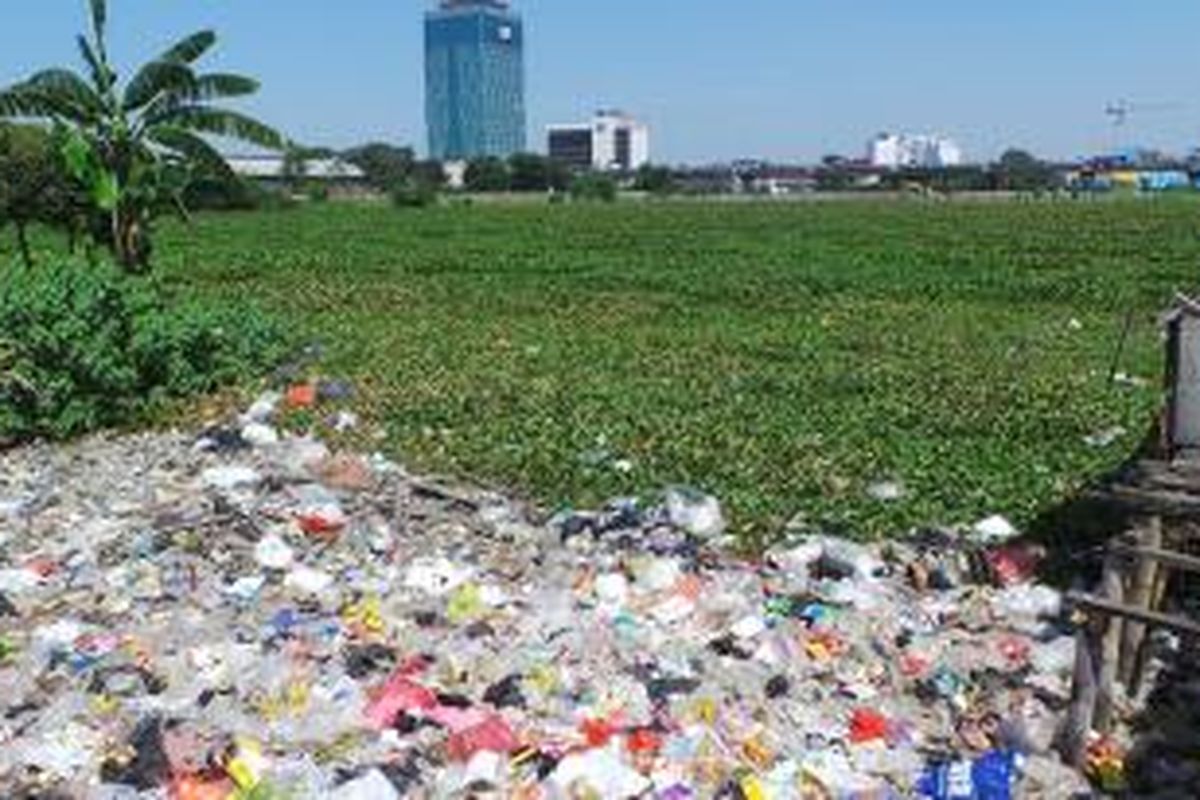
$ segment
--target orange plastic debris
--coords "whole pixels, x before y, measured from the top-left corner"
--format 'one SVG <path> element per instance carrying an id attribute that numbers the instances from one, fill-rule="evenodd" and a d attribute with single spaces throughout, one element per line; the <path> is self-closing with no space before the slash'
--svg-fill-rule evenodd
<path id="1" fill-rule="evenodd" d="M 300 384 L 294 385 L 287 390 L 285 401 L 287 406 L 294 409 L 309 408 L 316 404 L 317 389 L 315 384 Z"/>

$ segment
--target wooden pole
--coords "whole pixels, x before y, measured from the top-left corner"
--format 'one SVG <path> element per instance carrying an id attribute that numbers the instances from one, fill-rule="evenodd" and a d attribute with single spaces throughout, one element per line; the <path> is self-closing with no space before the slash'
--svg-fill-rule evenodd
<path id="1" fill-rule="evenodd" d="M 1097 673 L 1097 696 L 1094 725 L 1095 729 L 1104 735 L 1111 731 L 1115 709 L 1115 687 L 1122 630 L 1122 618 L 1112 614 L 1106 614 L 1100 649 Z M 1124 606 L 1124 589 L 1119 558 L 1110 554 L 1105 559 L 1102 582 L 1102 595 L 1107 602 L 1119 606 Z"/>
<path id="2" fill-rule="evenodd" d="M 1076 636 L 1076 649 L 1071 701 L 1068 712 L 1058 736 L 1061 754 L 1065 762 L 1081 770 L 1085 765 L 1088 737 L 1093 728 L 1097 699 L 1096 657 L 1099 650 L 1100 638 L 1098 634 L 1097 617 L 1093 616 L 1080 626 Z"/>
<path id="3" fill-rule="evenodd" d="M 1124 621 L 1118 668 L 1118 679 L 1133 694 L 1132 682 L 1142 641 L 1146 632 L 1146 625 L 1130 618 Z M 1158 566 L 1152 558 L 1139 556 L 1132 574 L 1127 603 L 1136 609 L 1149 611 L 1155 610 L 1151 605 L 1154 582 Z M 1161 549 L 1163 537 L 1161 517 L 1151 516 L 1142 523 L 1136 533 L 1137 547 L 1153 550 Z"/>
<path id="4" fill-rule="evenodd" d="M 1152 638 L 1144 634 L 1136 656 L 1134 672 L 1130 679 L 1129 690 L 1131 697 L 1139 694 L 1146 677 L 1147 667 L 1150 661 Z M 1162 564 L 1157 563 L 1151 589 L 1150 604 L 1150 610 L 1155 611 L 1162 608 L 1170 575 L 1170 571 Z"/>

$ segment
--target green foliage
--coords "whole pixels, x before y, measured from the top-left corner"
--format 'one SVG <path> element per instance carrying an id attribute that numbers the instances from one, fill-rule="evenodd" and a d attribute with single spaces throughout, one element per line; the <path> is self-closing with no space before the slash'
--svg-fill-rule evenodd
<path id="1" fill-rule="evenodd" d="M 579 201 L 604 202 L 612 203 L 617 199 L 618 191 L 618 184 L 612 176 L 596 172 L 588 172 L 576 176 L 570 186 L 570 193 L 573 199 Z"/>
<path id="2" fill-rule="evenodd" d="M 279 327 L 258 313 L 232 304 L 174 303 L 152 285 L 128 278 L 112 267 L 65 260 L 31 270 L 11 269 L 0 285 L 0 341 L 6 342 L 0 362 L 0 440 L 40 437 L 60 438 L 130 421 L 166 400 L 190 396 L 245 379 L 278 362 L 284 354 L 285 339 Z"/>
<path id="3" fill-rule="evenodd" d="M 318 181 L 309 181 L 305 188 L 305 194 L 310 202 L 319 204 L 328 202 L 330 198 L 330 191 L 328 186 Z"/>
<path id="4" fill-rule="evenodd" d="M 444 166 L 441 162 L 431 159 L 419 161 L 415 164 L 413 171 L 413 179 L 421 185 L 428 187 L 440 192 L 446 185 L 448 181 Z"/>
<path id="5" fill-rule="evenodd" d="M 1052 168 L 1029 153 L 1018 149 L 1010 149 L 1003 154 L 994 168 L 997 188 L 1013 191 L 1041 191 L 1056 188 L 1056 176 Z"/>
<path id="6" fill-rule="evenodd" d="M 1131 454 L 1159 405 L 1161 347 L 1155 315 L 1176 291 L 1198 284 L 1200 201 L 1165 197 L 1159 201 L 923 203 L 867 200 L 791 203 L 446 204 L 398 221 L 392 208 L 334 204 L 281 215 L 200 215 L 191 227 L 164 227 L 160 259 L 163 277 L 200 295 L 236 302 L 254 296 L 328 345 L 326 368 L 362 386 L 360 411 L 388 434 L 380 445 L 417 469 L 463 474 L 518 489 L 548 505 L 588 505 L 673 484 L 695 484 L 722 497 L 738 530 L 751 537 L 774 535 L 795 513 L 867 536 L 932 523 L 968 523 L 1001 512 L 1022 524 Z M 1136 323 L 1117 369 L 1146 380 L 1145 386 L 1111 386 L 1107 379 L 1128 310 Z M 893 504 L 872 500 L 866 489 L 880 479 L 900 480 L 907 494 Z M 1083 437 L 1116 425 L 1130 432 L 1110 448 L 1089 447 Z M 612 466 L 623 457 L 633 466 L 627 473 Z"/>
<path id="7" fill-rule="evenodd" d="M 508 162 L 511 190 L 517 192 L 543 192 L 551 190 L 565 190 L 570 184 L 570 174 L 566 167 L 559 162 L 538 154 L 528 153 L 519 153 L 511 156 Z"/>
<path id="8" fill-rule="evenodd" d="M 77 40 L 87 69 L 85 77 L 64 68 L 45 69 L 0 92 L 0 118 L 50 120 L 71 130 L 62 147 L 69 171 L 85 190 L 96 213 L 108 219 L 108 226 L 92 226 L 102 243 L 110 247 L 119 263 L 131 272 L 147 269 L 151 251 L 151 223 L 165 211 L 181 211 L 183 191 L 196 174 L 228 174 L 229 167 L 207 138 L 211 136 L 234 138 L 269 148 L 280 148 L 284 142 L 276 131 L 248 116 L 211 105 L 213 100 L 246 96 L 258 90 L 257 82 L 237 74 L 195 72 L 194 63 L 214 46 L 217 38 L 211 31 L 199 31 L 174 44 L 138 70 L 122 85 L 108 55 L 106 38 L 107 0 L 90 0 L 92 30 Z"/>
<path id="9" fill-rule="evenodd" d="M 216 176 L 198 179 L 191 182 L 184 191 L 183 202 L 190 210 L 247 211 L 267 208 L 276 200 L 280 199 L 278 192 L 268 192 L 255 183 L 235 175 L 233 176 Z"/>
<path id="10" fill-rule="evenodd" d="M 498 158 L 491 157 L 472 160 L 466 168 L 464 176 L 464 183 L 467 190 L 474 192 L 501 192 L 510 191 L 512 179 L 510 170 L 506 162 Z"/>
<path id="11" fill-rule="evenodd" d="M 410 179 L 394 186 L 390 193 L 390 197 L 394 206 L 398 208 L 425 208 L 436 204 L 438 200 L 438 188 L 428 183 Z"/>
<path id="12" fill-rule="evenodd" d="M 380 191 L 390 191 L 410 180 L 416 168 L 415 154 L 411 147 L 397 147 L 384 143 L 370 143 L 342 153 L 342 159 L 362 170 L 371 186 Z"/>
<path id="13" fill-rule="evenodd" d="M 647 192 L 654 195 L 663 196 L 674 193 L 676 189 L 673 173 L 669 167 L 645 164 L 638 169 L 635 176 L 634 188 L 639 191 Z"/>
<path id="14" fill-rule="evenodd" d="M 28 236 L 29 226 L 38 223 L 65 230 L 72 236 L 82 225 L 85 212 L 82 198 L 67 176 L 60 155 L 55 133 L 35 126 L 16 126 L 0 123 L 0 229 L 10 223 L 15 230 L 20 252 L 26 266 L 32 266 L 33 258 Z"/>

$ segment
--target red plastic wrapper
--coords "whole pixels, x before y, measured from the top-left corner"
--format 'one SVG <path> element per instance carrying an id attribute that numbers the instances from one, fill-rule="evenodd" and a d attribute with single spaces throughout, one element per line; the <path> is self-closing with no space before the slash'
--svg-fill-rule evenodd
<path id="1" fill-rule="evenodd" d="M 286 404 L 289 408 L 296 409 L 311 408 L 315 405 L 317 396 L 317 389 L 315 384 L 298 384 L 290 387 L 287 391 L 285 400 Z"/>
<path id="2" fill-rule="evenodd" d="M 386 729 L 393 725 L 400 713 L 426 712 L 438 707 L 438 699 L 434 692 L 411 679 L 411 669 L 400 669 L 376 692 L 365 713 L 368 720 L 375 728 Z"/>
<path id="3" fill-rule="evenodd" d="M 994 581 L 1001 587 L 1006 587 L 1033 580 L 1044 556 L 1044 551 L 1036 546 L 1025 544 L 1014 544 L 990 550 L 984 555 Z"/>
<path id="4" fill-rule="evenodd" d="M 850 724 L 849 738 L 852 743 L 857 744 L 886 739 L 890 728 L 888 719 L 874 710 L 865 708 L 860 708 L 854 711 Z"/>
<path id="5" fill-rule="evenodd" d="M 453 734 L 447 739 L 446 748 L 448 757 L 452 760 L 462 762 L 468 761 L 477 753 L 483 751 L 502 753 L 510 753 L 520 748 L 520 743 L 508 723 L 499 715 L 491 715 L 483 723 Z"/>
<path id="6" fill-rule="evenodd" d="M 641 728 L 630 733 L 626 741 L 626 749 L 633 754 L 654 754 L 660 751 L 662 746 L 662 741 L 660 736 L 652 730 Z"/>

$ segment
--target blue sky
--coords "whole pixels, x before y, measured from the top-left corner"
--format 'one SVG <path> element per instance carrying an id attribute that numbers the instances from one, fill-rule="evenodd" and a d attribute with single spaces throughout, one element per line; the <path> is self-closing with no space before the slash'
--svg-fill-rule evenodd
<path id="1" fill-rule="evenodd" d="M 870 135 L 882 130 L 943 132 L 958 139 L 973 158 L 990 158 L 1009 145 L 1025 146 L 1044 156 L 1070 157 L 1133 142 L 1182 152 L 1200 144 L 1200 7 L 1196 0 L 793 0 L 517 0 L 528 30 L 527 66 L 531 148 L 541 148 L 545 124 L 575 120 L 602 106 L 624 107 L 651 122 L 655 161 L 696 162 L 745 156 L 808 161 L 828 153 L 859 154 Z M 303 143 L 345 146 L 375 138 L 424 146 L 421 17 L 428 3 L 417 0 L 110 0 L 115 58 L 126 65 L 151 55 L 178 35 L 200 27 L 216 27 L 223 40 L 211 66 L 242 70 L 262 79 L 263 91 L 247 106 Z M 0 25 L 0 82 L 9 83 L 35 67 L 75 61 L 73 34 L 84 26 L 84 0 L 8 0 L 22 9 Z M 1103 114 L 1106 104 L 1121 99 L 1173 106 L 1137 115 L 1118 133 Z"/>

